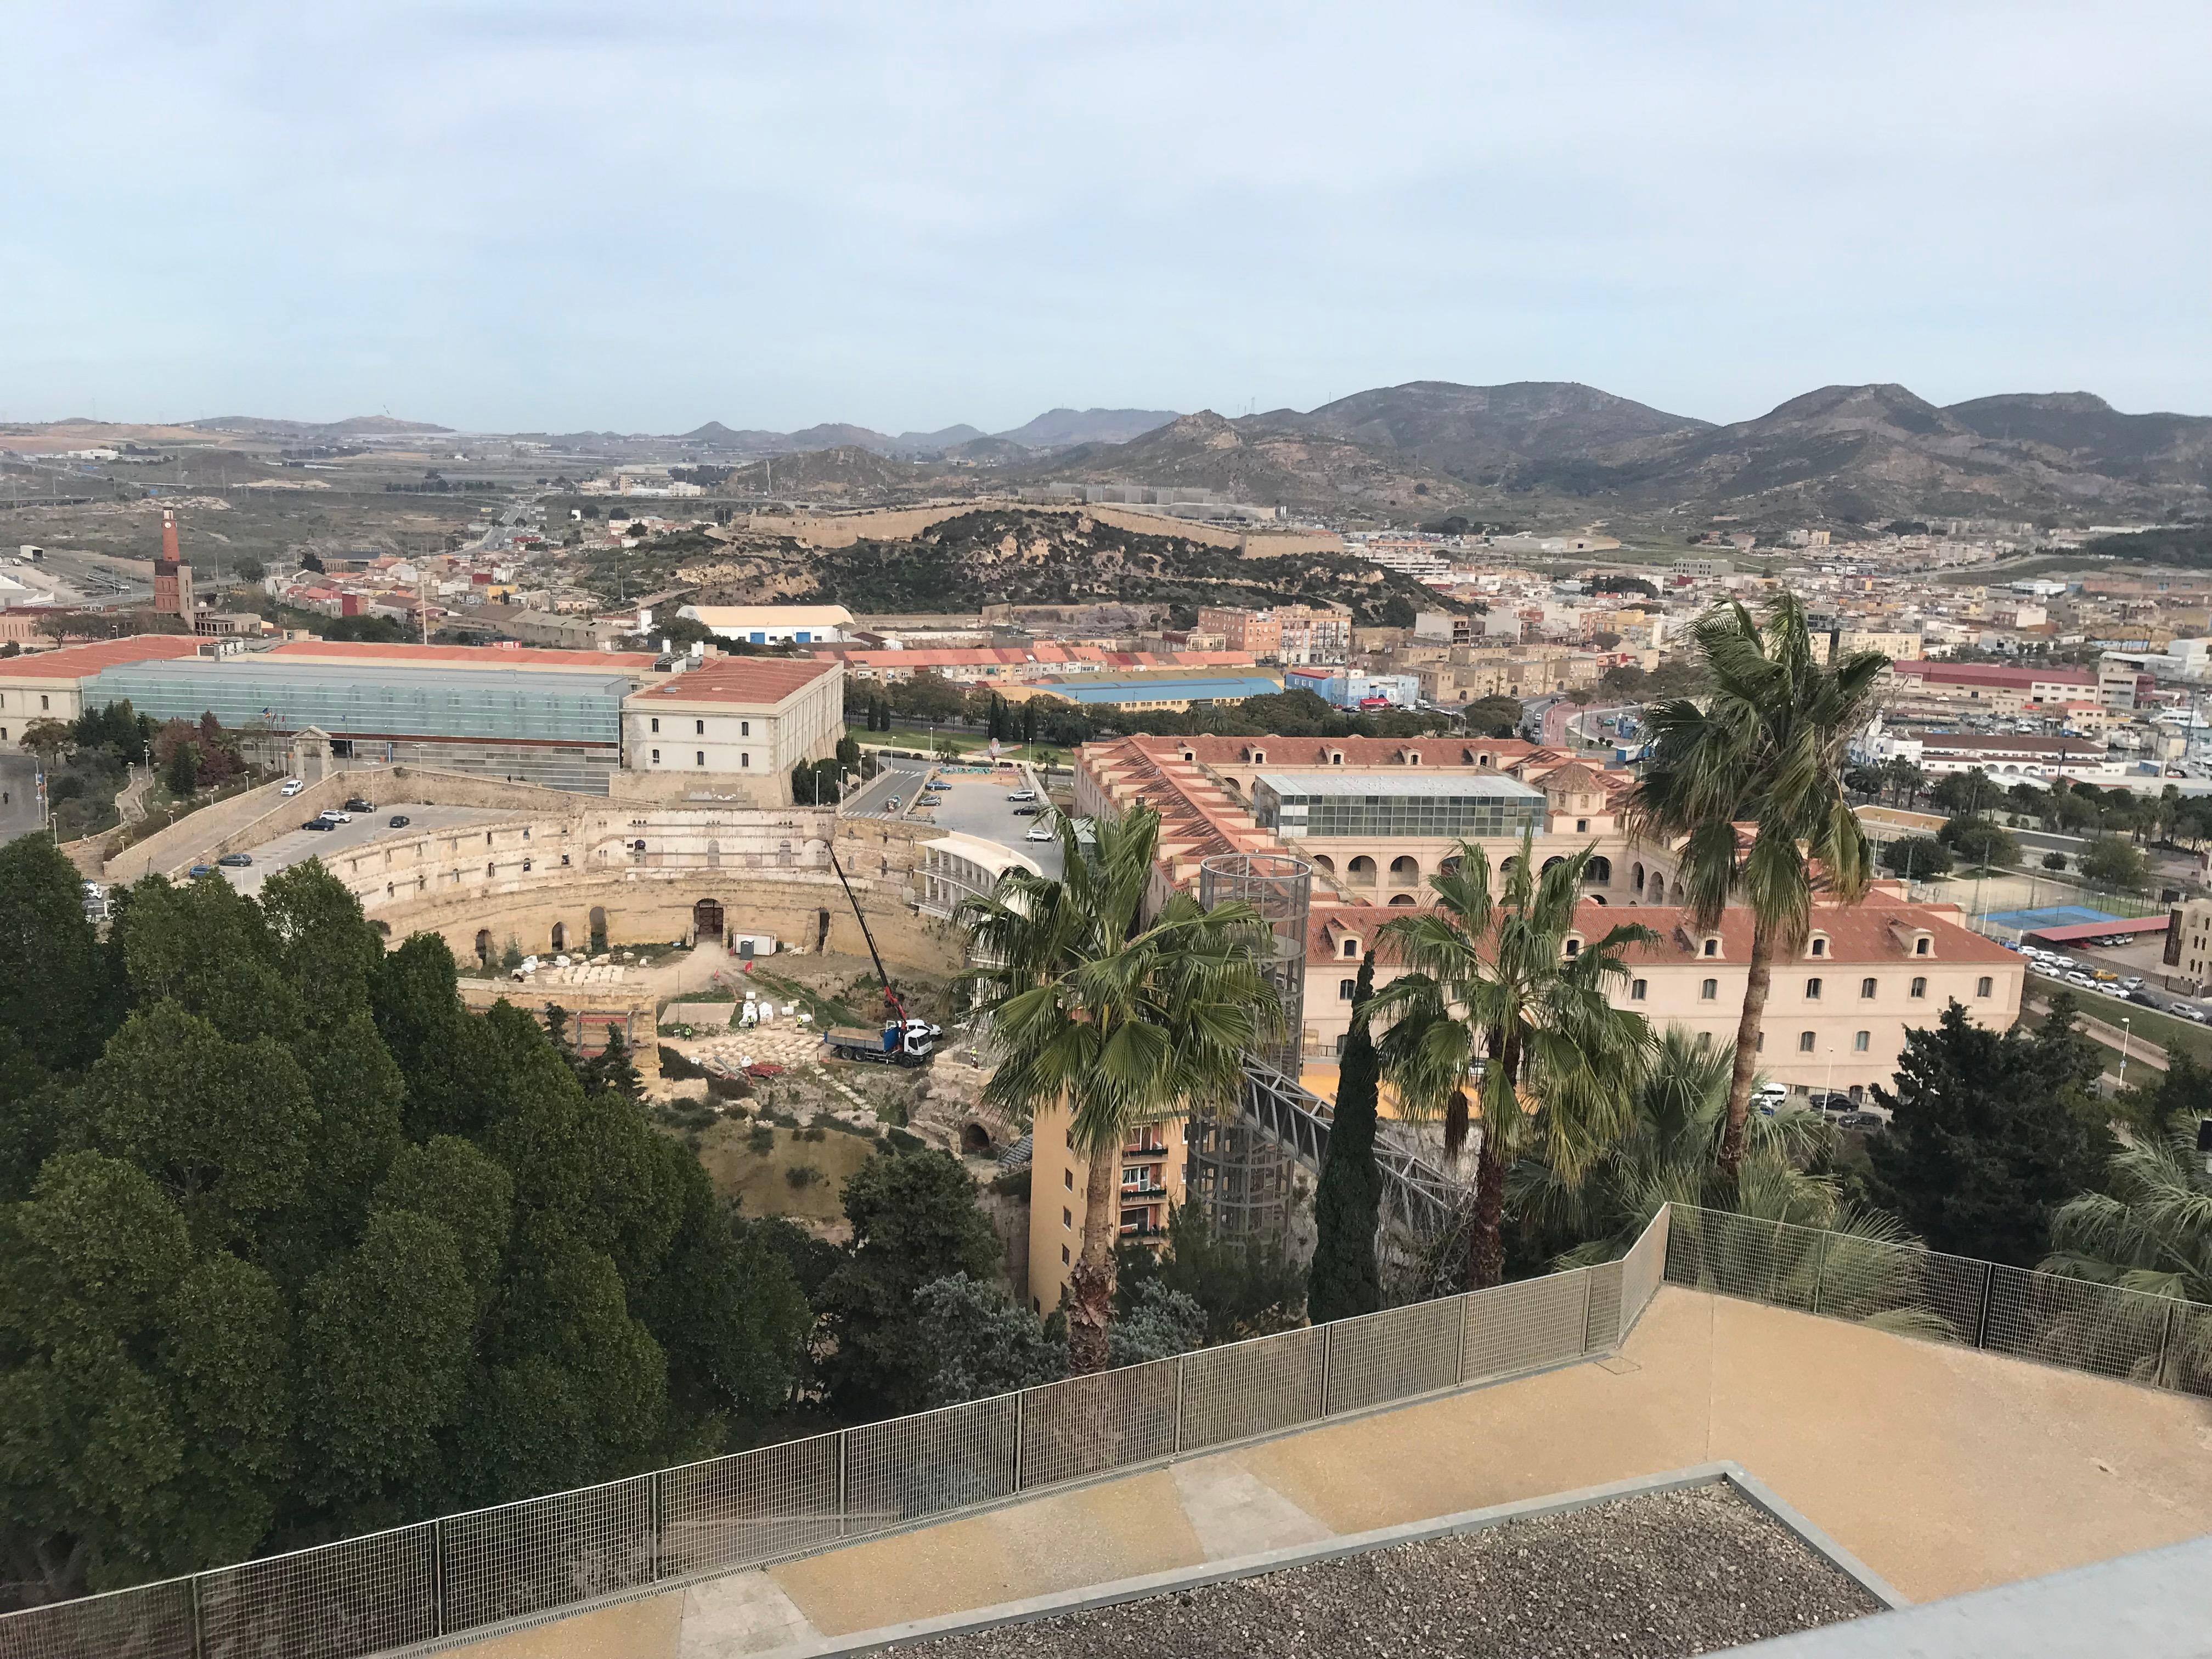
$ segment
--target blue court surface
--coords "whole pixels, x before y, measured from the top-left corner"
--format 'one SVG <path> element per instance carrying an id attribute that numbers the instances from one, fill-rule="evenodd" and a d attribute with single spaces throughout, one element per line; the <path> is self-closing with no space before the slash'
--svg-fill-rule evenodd
<path id="1" fill-rule="evenodd" d="M 2064 905 L 1990 914 L 1984 920 L 2000 926 L 2027 931 L 2049 927 L 2130 920 L 2079 905 Z"/>

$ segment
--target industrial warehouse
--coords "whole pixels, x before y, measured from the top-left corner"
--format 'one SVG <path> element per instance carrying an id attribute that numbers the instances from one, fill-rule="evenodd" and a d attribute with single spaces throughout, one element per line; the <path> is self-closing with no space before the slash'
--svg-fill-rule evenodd
<path id="1" fill-rule="evenodd" d="M 260 652 L 223 642 L 161 637 L 161 653 L 119 652 L 113 644 L 73 647 L 0 664 L 0 746 L 19 746 L 23 719 L 66 719 L 122 701 L 156 720 L 215 718 L 269 764 L 282 763 L 303 742 L 332 760 L 421 765 L 589 794 L 641 794 L 665 799 L 696 788 L 701 773 L 714 775 L 715 796 L 758 805 L 783 805 L 793 766 L 832 755 L 842 725 L 842 665 L 836 662 L 465 647 L 297 641 Z M 634 729 L 658 733 L 665 713 L 681 710 L 684 778 L 650 744 L 624 752 L 624 709 L 642 710 Z M 721 723 L 744 743 L 722 756 Z"/>

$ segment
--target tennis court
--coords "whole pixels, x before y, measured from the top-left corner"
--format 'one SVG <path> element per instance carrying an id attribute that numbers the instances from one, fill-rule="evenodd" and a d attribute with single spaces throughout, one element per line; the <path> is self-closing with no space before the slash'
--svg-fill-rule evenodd
<path id="1" fill-rule="evenodd" d="M 2129 919 L 2080 905 L 2062 905 L 1990 914 L 1984 921 L 2024 932 L 2051 927 L 2124 921 Z"/>

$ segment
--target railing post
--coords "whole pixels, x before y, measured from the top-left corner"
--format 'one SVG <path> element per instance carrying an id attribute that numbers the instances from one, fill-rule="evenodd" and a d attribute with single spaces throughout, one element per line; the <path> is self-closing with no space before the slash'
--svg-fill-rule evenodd
<path id="1" fill-rule="evenodd" d="M 1465 1384 L 1466 1335 L 1469 1309 L 1472 1305 L 1473 1292 L 1463 1292 L 1455 1299 L 1459 1304 L 1456 1328 L 1456 1353 L 1455 1369 L 1455 1382 L 1457 1386 Z"/>
<path id="2" fill-rule="evenodd" d="M 655 1468 L 649 1475 L 649 1499 L 651 1516 L 648 1531 L 649 1576 L 651 1581 L 658 1582 L 661 1576 L 661 1557 L 660 1540 L 662 1525 L 661 1492 L 661 1470 Z"/>
<path id="3" fill-rule="evenodd" d="M 196 1573 L 188 1580 L 191 1651 L 194 1659 L 202 1659 L 206 1650 L 206 1640 L 204 1613 L 201 1601 L 201 1584 L 204 1575 Z"/>
<path id="4" fill-rule="evenodd" d="M 1016 1392 L 1016 1410 L 1014 1425 L 1013 1468 L 1013 1490 L 1018 1492 L 1023 1489 L 1025 1406 L 1027 1389 L 1024 1389 Z"/>
<path id="5" fill-rule="evenodd" d="M 1321 1328 L 1322 1341 L 1322 1371 L 1320 1410 L 1320 1417 L 1326 1418 L 1329 1413 L 1331 1367 L 1332 1364 L 1332 1323 L 1324 1323 Z"/>
<path id="6" fill-rule="evenodd" d="M 1172 1455 L 1179 1456 L 1182 1449 L 1184 1415 L 1184 1401 L 1187 1356 L 1178 1355 L 1176 1360 L 1174 1431 Z"/>
<path id="7" fill-rule="evenodd" d="M 446 1589 L 444 1571 L 443 1522 L 441 1518 L 432 1521 L 432 1592 L 434 1632 L 441 1637 L 447 1631 Z"/>
<path id="8" fill-rule="evenodd" d="M 1996 1264 L 1984 1263 L 1984 1282 L 1978 1316 L 1974 1346 L 1978 1349 L 1985 1349 L 1991 1310 Z"/>
<path id="9" fill-rule="evenodd" d="M 849 1432 L 840 1430 L 838 1437 L 838 1462 L 837 1466 L 839 1537 L 849 1535 L 848 1460 L 848 1455 Z"/>
<path id="10" fill-rule="evenodd" d="M 2156 1386 L 2166 1387 L 2166 1378 L 2174 1328 L 2179 1310 L 2177 1303 L 2169 1300 L 2164 1314 L 2157 1365 L 2153 1380 Z"/>
<path id="11" fill-rule="evenodd" d="M 1824 1230 L 1816 1235 L 1816 1269 L 1810 1310 L 1811 1313 L 1817 1316 L 1820 1313 L 1821 1293 L 1824 1286 L 1827 1232 Z"/>

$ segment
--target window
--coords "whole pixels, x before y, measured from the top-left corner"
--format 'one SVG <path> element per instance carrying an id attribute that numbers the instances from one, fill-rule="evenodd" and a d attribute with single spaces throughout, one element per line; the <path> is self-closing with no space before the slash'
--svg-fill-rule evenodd
<path id="1" fill-rule="evenodd" d="M 1931 939 L 1926 937 L 1921 937 L 1915 940 L 1914 954 L 1918 957 L 1926 957 L 1931 955 Z"/>
<path id="2" fill-rule="evenodd" d="M 1347 1001 L 1353 1000 L 1356 994 L 1356 979 L 1344 979 L 1340 981 L 1340 999 Z"/>
<path id="3" fill-rule="evenodd" d="M 1585 818 L 1577 818 L 1576 823 L 1576 832 L 1579 834 L 1587 832 L 1589 829 L 1589 820 Z"/>
<path id="4" fill-rule="evenodd" d="M 1822 981 L 1819 976 L 1807 979 L 1805 988 L 1806 1000 L 1820 1000 L 1822 993 Z"/>
<path id="5" fill-rule="evenodd" d="M 50 698 L 48 694 L 40 694 L 40 707 L 42 711 L 50 708 Z"/>
<path id="6" fill-rule="evenodd" d="M 1071 1261 L 1071 1255 L 1068 1247 L 1064 1244 L 1061 1248 L 1060 1254 L 1063 1265 L 1068 1265 Z"/>
<path id="7" fill-rule="evenodd" d="M 750 752 L 741 752 L 740 760 L 741 769 L 750 769 Z"/>
<path id="8" fill-rule="evenodd" d="M 1861 980 L 1860 993 L 1863 999 L 1873 999 L 1877 994 L 1877 981 L 1871 976 Z"/>
<path id="9" fill-rule="evenodd" d="M 1648 981 L 1639 978 L 1632 981 L 1629 995 L 1632 1001 L 1641 1001 L 1647 999 L 1648 992 Z"/>
<path id="10" fill-rule="evenodd" d="M 1990 976 L 1982 976 L 1978 979 L 1976 993 L 1978 999 L 1988 999 L 1993 993 L 1993 978 Z"/>
<path id="11" fill-rule="evenodd" d="M 1712 1044 L 1712 1034 L 1708 1031 L 1700 1031 L 1696 1035 L 1695 1048 L 1699 1053 L 1710 1051 Z"/>
<path id="12" fill-rule="evenodd" d="M 750 720 L 740 720 L 740 737 L 750 737 Z"/>
<path id="13" fill-rule="evenodd" d="M 1717 957 L 1719 952 L 1719 941 L 1717 938 L 1709 937 L 1703 941 L 1702 955 L 1707 957 Z"/>
<path id="14" fill-rule="evenodd" d="M 1762 1028 L 1756 1035 L 1754 1043 L 1755 1052 L 1760 1053 L 1764 1052 L 1765 1033 Z"/>
<path id="15" fill-rule="evenodd" d="M 1582 943 L 1578 939 L 1570 938 L 1565 941 L 1565 955 L 1571 959 L 1578 956 Z"/>
<path id="16" fill-rule="evenodd" d="M 1717 980 L 1711 978 L 1706 978 L 1701 981 L 1700 1000 L 1716 1000 L 1717 994 Z"/>
<path id="17" fill-rule="evenodd" d="M 1810 1053 L 1814 1050 L 1815 1042 L 1815 1033 L 1809 1031 L 1804 1031 L 1800 1034 L 1798 1043 L 1798 1050 L 1802 1053 Z"/>
<path id="18" fill-rule="evenodd" d="M 1063 1207 L 1063 1229 L 1072 1231 L 1073 1227 L 1072 1210 Z"/>
<path id="19" fill-rule="evenodd" d="M 695 720 L 695 735 L 703 735 L 704 730 L 704 723 L 702 719 Z"/>
<path id="20" fill-rule="evenodd" d="M 1824 937 L 1816 937 L 1812 939 L 1810 948 L 1810 955 L 1815 957 L 1825 957 L 1827 954 L 1827 939 Z"/>
<path id="21" fill-rule="evenodd" d="M 1347 939 L 1343 941 L 1341 955 L 1345 957 L 1351 958 L 1358 957 L 1359 947 L 1358 939 Z"/>
<path id="22" fill-rule="evenodd" d="M 695 765 L 703 768 L 705 764 L 705 756 L 704 751 L 695 751 Z"/>
<path id="23" fill-rule="evenodd" d="M 1853 1043 L 1853 1052 L 1857 1053 L 1868 1053 L 1870 1048 L 1870 1031 L 1860 1030 L 1854 1034 Z"/>
<path id="24" fill-rule="evenodd" d="M 1911 981 L 1910 993 L 1911 997 L 1917 1000 L 1926 998 L 1927 981 L 1924 977 L 1915 976 Z"/>
<path id="25" fill-rule="evenodd" d="M 651 759 L 653 763 L 659 763 L 661 757 L 660 750 L 656 748 L 651 751 Z"/>

